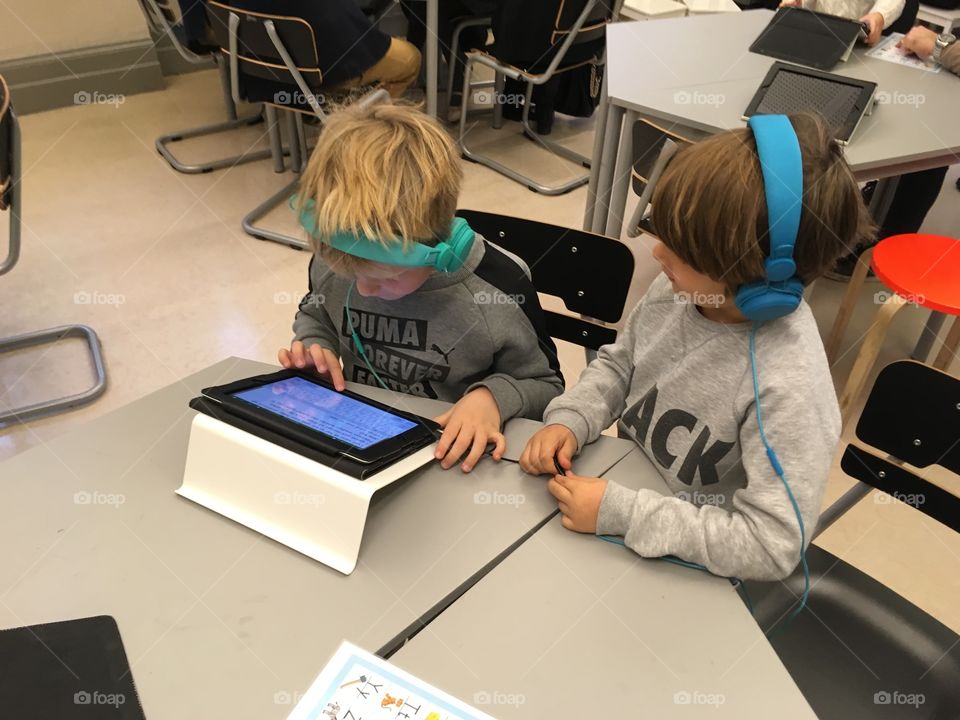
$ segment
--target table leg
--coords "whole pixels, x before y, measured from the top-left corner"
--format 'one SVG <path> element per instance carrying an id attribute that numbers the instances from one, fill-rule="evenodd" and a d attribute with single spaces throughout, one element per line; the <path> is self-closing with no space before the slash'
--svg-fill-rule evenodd
<path id="1" fill-rule="evenodd" d="M 426 97 L 427 113 L 433 117 L 437 117 L 439 47 L 438 38 L 439 25 L 438 12 L 438 0 L 426 0 L 427 17 L 426 22 Z M 466 107 L 466 99 L 463 99 L 464 111 Z"/>
<path id="2" fill-rule="evenodd" d="M 594 163 L 591 172 L 596 168 L 598 173 L 597 178 L 596 194 L 592 201 L 594 206 L 591 226 L 584 229 L 600 234 L 605 232 L 609 208 L 611 188 L 614 174 L 617 149 L 624 112 L 622 108 L 608 102 L 605 126 L 603 130 L 602 149 L 600 163 Z"/>
<path id="3" fill-rule="evenodd" d="M 272 105 L 265 103 L 264 108 L 269 140 L 274 172 L 281 173 L 285 170 L 285 164 L 277 112 L 276 108 Z"/>
<path id="4" fill-rule="evenodd" d="M 605 234 L 610 237 L 620 238 L 623 228 L 627 193 L 630 183 L 633 160 L 633 127 L 637 120 L 638 115 L 635 111 L 629 110 L 625 112 L 620 134 L 620 140 L 616 155 L 616 162 L 605 230 Z"/>
<path id="5" fill-rule="evenodd" d="M 945 314 L 935 311 L 931 311 L 930 315 L 922 331 L 915 347 L 910 358 L 921 362 L 925 362 L 942 327 L 946 318 Z"/>
<path id="6" fill-rule="evenodd" d="M 591 169 L 589 181 L 583 226 L 583 230 L 591 230 L 596 206 L 597 188 L 604 142 L 609 103 L 607 96 L 607 73 L 604 73 L 601 92 L 601 99 L 595 115 L 595 134 L 591 159 Z"/>

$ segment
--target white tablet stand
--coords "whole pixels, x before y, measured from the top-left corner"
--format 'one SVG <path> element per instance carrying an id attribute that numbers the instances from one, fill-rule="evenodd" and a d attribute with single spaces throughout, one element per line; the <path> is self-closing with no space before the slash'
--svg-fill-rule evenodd
<path id="1" fill-rule="evenodd" d="M 428 446 L 362 481 L 199 412 L 192 423 L 183 481 L 178 494 L 223 515 L 345 574 L 350 574 L 356 565 L 371 497 L 379 489 L 409 474 L 433 460 L 434 445 Z"/>

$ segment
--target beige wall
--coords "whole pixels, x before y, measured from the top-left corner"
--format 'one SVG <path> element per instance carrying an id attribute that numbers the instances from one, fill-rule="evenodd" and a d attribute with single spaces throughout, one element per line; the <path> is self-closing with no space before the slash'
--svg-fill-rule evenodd
<path id="1" fill-rule="evenodd" d="M 142 39 L 149 37 L 137 0 L 1 0 L 0 5 L 0 61 Z"/>

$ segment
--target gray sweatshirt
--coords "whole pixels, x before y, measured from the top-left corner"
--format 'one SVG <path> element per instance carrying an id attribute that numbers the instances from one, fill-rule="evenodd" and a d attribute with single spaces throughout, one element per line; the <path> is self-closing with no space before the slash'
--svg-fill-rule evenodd
<path id="1" fill-rule="evenodd" d="M 546 330 L 544 315 L 525 265 L 477 235 L 464 266 L 452 273 L 435 272 L 416 292 L 395 301 L 362 296 L 354 289 L 349 299 L 352 324 L 364 346 L 367 359 L 390 390 L 456 403 L 466 392 L 480 386 L 488 387 L 497 402 L 503 423 L 515 416 L 540 419 L 548 402 L 564 390 L 555 345 Z M 379 384 L 357 352 L 352 341 L 345 306 L 346 294 L 352 282 L 336 275 L 315 255 L 309 269 L 310 290 L 301 302 L 293 326 L 295 337 L 307 346 L 318 344 L 339 353 L 347 380 L 372 385 Z"/>
<path id="2" fill-rule="evenodd" d="M 750 323 L 722 324 L 704 318 L 695 305 L 676 302 L 668 279 L 660 274 L 630 316 L 616 343 L 603 347 L 574 387 L 548 405 L 543 422 L 564 424 L 575 433 L 579 448 L 592 441 L 617 417 L 619 432 L 634 439 L 660 472 L 673 496 L 646 489 L 635 491 L 609 482 L 599 510 L 597 534 L 624 536 L 625 544 L 644 557 L 671 555 L 704 565 L 716 575 L 756 579 L 781 579 L 799 563 L 800 535 L 796 516 L 782 482 L 772 468 L 758 432 L 749 351 Z M 819 332 L 806 302 L 789 316 L 762 324 L 755 338 L 764 431 L 780 462 L 803 515 L 807 542 L 815 526 L 827 477 L 841 429 L 838 406 Z"/>

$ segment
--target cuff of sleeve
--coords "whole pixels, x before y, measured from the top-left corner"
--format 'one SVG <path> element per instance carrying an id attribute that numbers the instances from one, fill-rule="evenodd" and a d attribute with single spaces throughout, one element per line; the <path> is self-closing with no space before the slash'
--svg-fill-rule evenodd
<path id="1" fill-rule="evenodd" d="M 625 536 L 628 530 L 634 504 L 638 493 L 609 480 L 598 513 L 596 535 L 606 535 Z"/>
<path id="2" fill-rule="evenodd" d="M 466 389 L 465 394 L 480 387 L 484 387 L 490 391 L 497 403 L 500 415 L 501 427 L 509 420 L 519 414 L 523 407 L 523 399 L 519 391 L 511 381 L 502 376 L 495 375 L 473 384 Z"/>
<path id="3" fill-rule="evenodd" d="M 570 429 L 574 434 L 577 442 L 577 455 L 582 451 L 587 442 L 589 430 L 585 418 L 575 411 L 566 409 L 557 409 L 546 413 L 543 420 L 544 425 L 557 424 L 563 425 Z"/>

